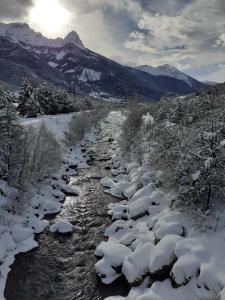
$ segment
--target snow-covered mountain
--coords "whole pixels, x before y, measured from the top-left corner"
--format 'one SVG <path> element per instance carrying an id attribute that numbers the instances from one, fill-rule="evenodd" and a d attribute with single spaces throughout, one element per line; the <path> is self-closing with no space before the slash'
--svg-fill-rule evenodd
<path id="1" fill-rule="evenodd" d="M 212 81 L 204 81 L 204 85 L 205 84 L 212 86 L 219 84 L 218 82 Z"/>
<path id="2" fill-rule="evenodd" d="M 26 48 L 31 47 L 52 47 L 59 48 L 64 46 L 69 43 L 73 44 L 78 47 L 84 50 L 84 46 L 80 39 L 78 35 L 75 31 L 70 32 L 64 39 L 60 38 L 54 39 L 49 39 L 45 37 L 40 33 L 38 33 L 33 30 L 25 23 L 11 23 L 7 24 L 3 23 L 0 23 L 0 36 L 6 38 L 15 43 L 17 43 Z"/>
<path id="3" fill-rule="evenodd" d="M 172 77 L 185 82 L 192 87 L 194 87 L 200 83 L 200 82 L 177 69 L 177 68 L 168 64 L 166 64 L 161 66 L 155 67 L 150 66 L 148 65 L 144 65 L 138 66 L 135 68 L 155 76 L 167 76 Z"/>
<path id="4" fill-rule="evenodd" d="M 16 86 L 20 85 L 25 76 L 31 81 L 33 85 L 37 85 L 44 81 L 50 82 L 52 84 L 66 89 L 73 93 L 102 95 L 110 97 L 126 98 L 136 90 L 140 100 L 148 101 L 159 100 L 162 95 L 169 94 L 183 95 L 197 91 L 204 85 L 200 83 L 193 86 L 183 80 L 162 74 L 154 76 L 138 69 L 122 65 L 91 51 L 84 46 L 78 35 L 75 31 L 70 32 L 65 38 L 49 39 L 31 29 L 27 24 L 19 23 L 14 23 L 8 24 L 0 23 L 0 80 L 12 85 Z"/>

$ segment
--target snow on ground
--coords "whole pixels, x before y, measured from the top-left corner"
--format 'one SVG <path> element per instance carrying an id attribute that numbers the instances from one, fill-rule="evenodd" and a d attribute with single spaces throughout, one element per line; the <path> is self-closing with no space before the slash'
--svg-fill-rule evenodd
<path id="1" fill-rule="evenodd" d="M 55 68 L 59 65 L 58 64 L 51 61 L 47 63 L 49 64 L 47 65 L 49 65 L 53 68 Z"/>
<path id="2" fill-rule="evenodd" d="M 62 50 L 56 54 L 56 59 L 57 61 L 62 60 L 67 53 L 66 51 Z"/>
<path id="3" fill-rule="evenodd" d="M 104 232 L 108 240 L 97 247 L 96 254 L 100 259 L 96 265 L 96 272 L 104 283 L 109 284 L 123 274 L 132 287 L 127 297 L 116 296 L 107 298 L 107 300 L 214 300 L 220 295 L 220 299 L 225 300 L 225 221 L 225 209 L 220 210 L 219 223 L 217 218 L 209 219 L 205 226 L 196 228 L 190 215 L 169 209 L 173 198 L 173 194 L 166 194 L 161 190 L 157 188 L 157 172 L 153 172 L 148 163 L 148 156 L 145 152 L 142 164 L 136 163 L 134 159 L 132 163 L 125 164 L 121 158 L 118 142 L 120 132 L 114 128 L 114 142 L 109 152 L 111 156 L 112 178 L 102 178 L 101 182 L 106 192 L 118 198 L 118 202 L 110 204 L 108 213 L 115 222 Z M 147 142 L 143 133 L 143 149 L 149 149 Z M 118 116 L 110 115 L 113 120 L 118 123 Z"/>
<path id="4" fill-rule="evenodd" d="M 10 267 L 14 262 L 16 254 L 29 251 L 38 246 L 37 242 L 34 239 L 34 234 L 43 232 L 48 227 L 49 223 L 43 219 L 45 215 L 58 213 L 61 209 L 66 195 L 71 196 L 78 195 L 79 191 L 76 187 L 67 185 L 70 176 L 76 172 L 76 168 L 88 168 L 87 161 L 90 158 L 81 150 L 88 144 L 96 144 L 95 131 L 94 127 L 89 133 L 85 135 L 84 139 L 72 149 L 64 154 L 63 163 L 55 175 L 53 174 L 38 184 L 32 191 L 32 196 L 29 204 L 23 213 L 18 215 L 8 212 L 7 207 L 12 189 L 5 181 L 0 180 L 0 300 L 4 300 L 4 289 L 8 273 L 10 272 Z M 56 135 L 57 139 L 61 141 L 64 137 L 64 132 L 67 129 L 68 123 L 71 118 L 72 114 L 67 115 L 49 116 L 43 116 L 33 119 L 22 119 L 21 124 L 25 126 L 33 126 L 38 127 L 44 122 L 48 128 Z M 50 226 L 50 231 L 64 233 L 73 231 L 73 226 L 64 220 L 62 220 Z"/>
<path id="5" fill-rule="evenodd" d="M 68 113 L 70 114 L 52 115 L 46 115 L 40 116 L 36 118 L 21 118 L 21 125 L 26 126 L 32 126 L 36 128 L 40 127 L 43 123 L 45 124 L 48 129 L 49 130 L 54 134 L 58 141 L 62 141 L 65 137 L 64 134 L 68 129 L 68 125 L 73 115 L 73 113 Z"/>
<path id="6" fill-rule="evenodd" d="M 97 81 L 101 79 L 102 73 L 88 68 L 84 68 L 81 73 L 79 78 L 78 78 L 79 80 L 84 82 L 93 81 Z"/>

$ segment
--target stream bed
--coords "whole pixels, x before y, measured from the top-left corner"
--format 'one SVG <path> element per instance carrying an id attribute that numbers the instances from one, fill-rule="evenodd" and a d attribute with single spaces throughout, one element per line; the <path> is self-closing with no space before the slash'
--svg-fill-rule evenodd
<path id="1" fill-rule="evenodd" d="M 79 196 L 75 197 L 67 197 L 64 206 L 57 216 L 47 218 L 52 222 L 62 218 L 67 220 L 76 226 L 75 230 L 73 234 L 61 235 L 51 233 L 48 229 L 41 234 L 36 236 L 39 246 L 38 248 L 26 253 L 18 255 L 10 273 L 8 277 L 5 292 L 5 296 L 7 300 L 95 300 L 100 300 L 113 295 L 120 295 L 124 296 L 128 294 L 129 288 L 126 284 L 125 280 L 120 279 L 108 286 L 102 284 L 97 278 L 95 273 L 94 266 L 97 261 L 94 254 L 96 247 L 104 238 L 104 231 L 112 222 L 110 218 L 107 214 L 107 205 L 118 200 L 104 192 L 100 182 L 100 177 L 108 176 L 110 172 L 105 169 L 110 163 L 110 159 L 108 156 L 108 151 L 111 141 L 109 131 L 110 123 L 107 128 L 102 130 L 97 137 L 98 141 L 96 145 L 87 147 L 86 151 L 93 153 L 94 158 L 90 165 L 89 169 L 78 170 L 76 176 L 72 177 L 70 184 L 76 186 L 79 190 Z"/>

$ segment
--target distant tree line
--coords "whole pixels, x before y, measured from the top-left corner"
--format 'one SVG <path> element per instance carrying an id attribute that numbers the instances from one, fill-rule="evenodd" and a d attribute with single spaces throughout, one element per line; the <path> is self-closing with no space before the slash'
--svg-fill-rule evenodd
<path id="1" fill-rule="evenodd" d="M 93 109 L 92 102 L 88 98 L 80 102 L 75 95 L 71 94 L 64 90 L 58 89 L 52 86 L 45 82 L 35 89 L 26 78 L 20 89 L 18 99 L 18 105 L 17 110 L 20 116 L 31 118 L 32 117 L 36 117 L 43 114 L 51 115 L 60 114 L 78 111 L 88 109 Z"/>

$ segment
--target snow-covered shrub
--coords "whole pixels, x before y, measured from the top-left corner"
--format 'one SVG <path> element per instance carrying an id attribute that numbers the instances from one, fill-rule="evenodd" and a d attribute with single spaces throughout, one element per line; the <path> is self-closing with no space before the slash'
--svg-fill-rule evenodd
<path id="1" fill-rule="evenodd" d="M 142 111 L 141 107 L 137 104 L 133 104 L 128 107 L 128 110 L 126 118 L 126 119 L 122 127 L 122 131 L 120 139 L 120 148 L 125 159 L 129 159 L 129 156 L 132 150 L 136 152 L 136 158 L 139 159 L 142 154 L 141 155 L 142 152 L 140 138 L 139 132 L 141 128 L 142 124 L 143 111 Z"/>
<path id="2" fill-rule="evenodd" d="M 7 183 L 14 188 L 9 196 L 10 202 L 10 207 L 13 211 L 22 210 L 31 196 L 30 191 L 32 186 L 55 170 L 61 160 L 61 153 L 60 146 L 52 134 L 48 130 L 44 124 L 39 129 L 30 128 L 21 130 L 20 134 L 14 137 L 13 146 L 10 150 L 10 160 L 7 177 Z"/>
<path id="3" fill-rule="evenodd" d="M 21 129 L 18 124 L 18 120 L 15 108 L 13 103 L 14 99 L 10 94 L 4 87 L 0 86 L 0 143 L 0 178 L 7 178 L 10 166 L 11 160 L 11 152 L 14 147 L 14 140 L 21 131 Z"/>
<path id="4" fill-rule="evenodd" d="M 73 116 L 69 124 L 68 132 L 65 133 L 66 137 L 66 141 L 65 141 L 67 145 L 76 145 L 76 143 L 84 137 L 84 136 L 91 128 L 92 127 L 96 126 L 103 116 L 104 114 L 100 111 L 93 110 L 95 111 L 85 112 L 81 112 L 73 115 Z"/>
<path id="5" fill-rule="evenodd" d="M 202 93 L 197 96 L 193 95 L 182 99 L 178 98 L 163 101 L 156 106 L 154 106 L 152 127 L 148 129 L 152 148 L 150 152 L 150 162 L 151 166 L 162 171 L 158 183 L 164 188 L 170 191 L 173 190 L 177 195 L 174 207 L 189 209 L 193 211 L 203 212 L 212 208 L 213 200 L 222 198 L 224 190 L 225 150 L 225 94 L 223 89 L 213 88 L 213 89 Z"/>

